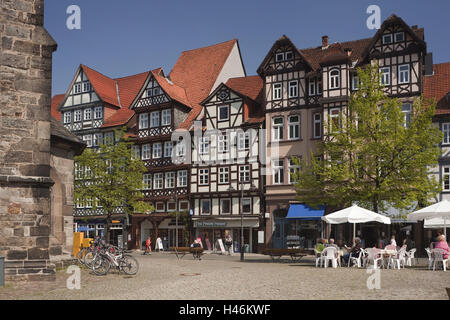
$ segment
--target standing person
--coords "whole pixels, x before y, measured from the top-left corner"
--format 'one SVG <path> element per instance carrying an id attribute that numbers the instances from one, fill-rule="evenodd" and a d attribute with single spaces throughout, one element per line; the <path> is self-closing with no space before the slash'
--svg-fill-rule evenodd
<path id="1" fill-rule="evenodd" d="M 228 233 L 225 239 L 225 243 L 226 249 L 228 253 L 228 255 L 232 256 L 232 251 L 233 241 L 231 235 Z"/>
<path id="2" fill-rule="evenodd" d="M 144 251 L 143 255 L 147 254 L 151 255 L 151 239 L 149 235 L 145 243 L 146 247 L 145 251 Z"/>
<path id="3" fill-rule="evenodd" d="M 397 244 L 395 239 L 395 235 L 392 235 L 390 242 L 390 245 L 397 247 Z"/>

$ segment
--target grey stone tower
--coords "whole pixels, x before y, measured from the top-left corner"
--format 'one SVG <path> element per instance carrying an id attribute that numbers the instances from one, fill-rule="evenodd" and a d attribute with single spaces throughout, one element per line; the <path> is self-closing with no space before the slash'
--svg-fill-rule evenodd
<path id="1" fill-rule="evenodd" d="M 44 15 L 44 0 L 0 0 L 0 32 L 1 36 L 0 69 L 0 254 L 6 257 L 6 280 L 55 280 L 55 267 L 50 263 L 49 256 L 50 214 L 50 187 L 54 184 L 50 177 L 50 116 L 52 65 L 52 54 L 56 49 L 56 43 L 43 27 Z"/>

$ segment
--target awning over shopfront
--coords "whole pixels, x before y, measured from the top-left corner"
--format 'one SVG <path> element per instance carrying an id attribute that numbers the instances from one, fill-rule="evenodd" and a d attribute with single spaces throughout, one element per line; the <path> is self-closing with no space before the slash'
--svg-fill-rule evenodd
<path id="1" fill-rule="evenodd" d="M 93 228 L 89 228 L 86 226 L 79 226 L 78 228 L 77 226 L 77 230 L 78 232 L 91 231 L 96 229 Z"/>
<path id="2" fill-rule="evenodd" d="M 293 219 L 314 220 L 320 220 L 321 218 L 324 214 L 325 209 L 322 205 L 318 209 L 314 209 L 304 204 L 291 204 L 287 215 L 286 218 Z"/>

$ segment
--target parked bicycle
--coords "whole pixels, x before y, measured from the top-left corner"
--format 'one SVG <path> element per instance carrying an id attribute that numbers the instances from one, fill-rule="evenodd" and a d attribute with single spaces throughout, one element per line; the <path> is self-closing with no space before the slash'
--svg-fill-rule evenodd
<path id="1" fill-rule="evenodd" d="M 139 264 L 137 260 L 129 254 L 125 254 L 123 250 L 117 247 L 113 246 L 102 246 L 100 249 L 100 247 L 96 250 L 92 259 L 89 263 L 90 267 L 96 275 L 106 275 L 109 271 L 111 267 L 118 268 L 119 272 L 123 271 L 125 273 L 129 275 L 136 275 L 139 269 Z"/>

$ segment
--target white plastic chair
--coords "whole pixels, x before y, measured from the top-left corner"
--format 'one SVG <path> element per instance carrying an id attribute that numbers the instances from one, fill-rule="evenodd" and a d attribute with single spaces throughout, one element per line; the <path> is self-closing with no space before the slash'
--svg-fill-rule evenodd
<path id="1" fill-rule="evenodd" d="M 436 264 L 442 263 L 443 269 L 445 272 L 446 270 L 446 265 L 448 261 L 448 257 L 447 259 L 444 259 L 444 250 L 440 248 L 436 248 L 431 251 L 431 253 L 433 260 L 433 271 L 435 270 L 436 266 Z"/>
<path id="2" fill-rule="evenodd" d="M 322 253 L 317 252 L 316 248 L 315 250 L 314 248 L 315 257 L 316 257 L 315 259 L 315 263 L 316 269 L 320 263 L 320 267 L 322 267 L 323 261 L 323 257 Z"/>
<path id="3" fill-rule="evenodd" d="M 406 263 L 406 250 L 405 248 L 401 248 L 397 253 L 395 256 L 391 256 L 390 259 L 388 267 L 392 262 L 393 268 L 395 268 L 397 264 L 399 271 L 401 265 L 404 267 Z"/>
<path id="4" fill-rule="evenodd" d="M 427 251 L 428 259 L 428 270 L 432 269 L 431 268 L 432 262 L 433 264 L 433 259 L 432 254 L 430 248 L 425 248 L 426 253 Z"/>
<path id="5" fill-rule="evenodd" d="M 414 248 L 410 250 L 407 253 L 407 264 L 408 266 L 412 266 L 413 261 L 415 266 L 416 265 L 416 261 L 415 254 L 417 250 L 418 249 Z"/>
<path id="6" fill-rule="evenodd" d="M 362 264 L 362 259 L 364 251 L 364 249 L 360 249 L 360 251 L 358 257 L 352 257 L 351 252 L 350 254 L 348 262 L 348 267 L 350 267 L 350 264 L 356 262 L 356 263 L 359 269 L 360 268 Z"/>
<path id="7" fill-rule="evenodd" d="M 333 269 L 334 268 L 337 268 L 338 262 L 337 253 L 337 249 L 334 247 L 326 247 L 322 252 L 322 260 L 324 263 L 324 267 L 326 268 L 328 267 L 328 263 L 331 259 Z"/>
<path id="8" fill-rule="evenodd" d="M 366 254 L 364 258 L 364 262 L 363 267 L 369 268 L 368 267 L 373 261 L 373 268 L 376 269 L 377 269 L 378 265 L 378 261 L 381 261 L 382 259 L 379 255 L 379 249 L 373 248 L 369 248 L 365 250 Z"/>

